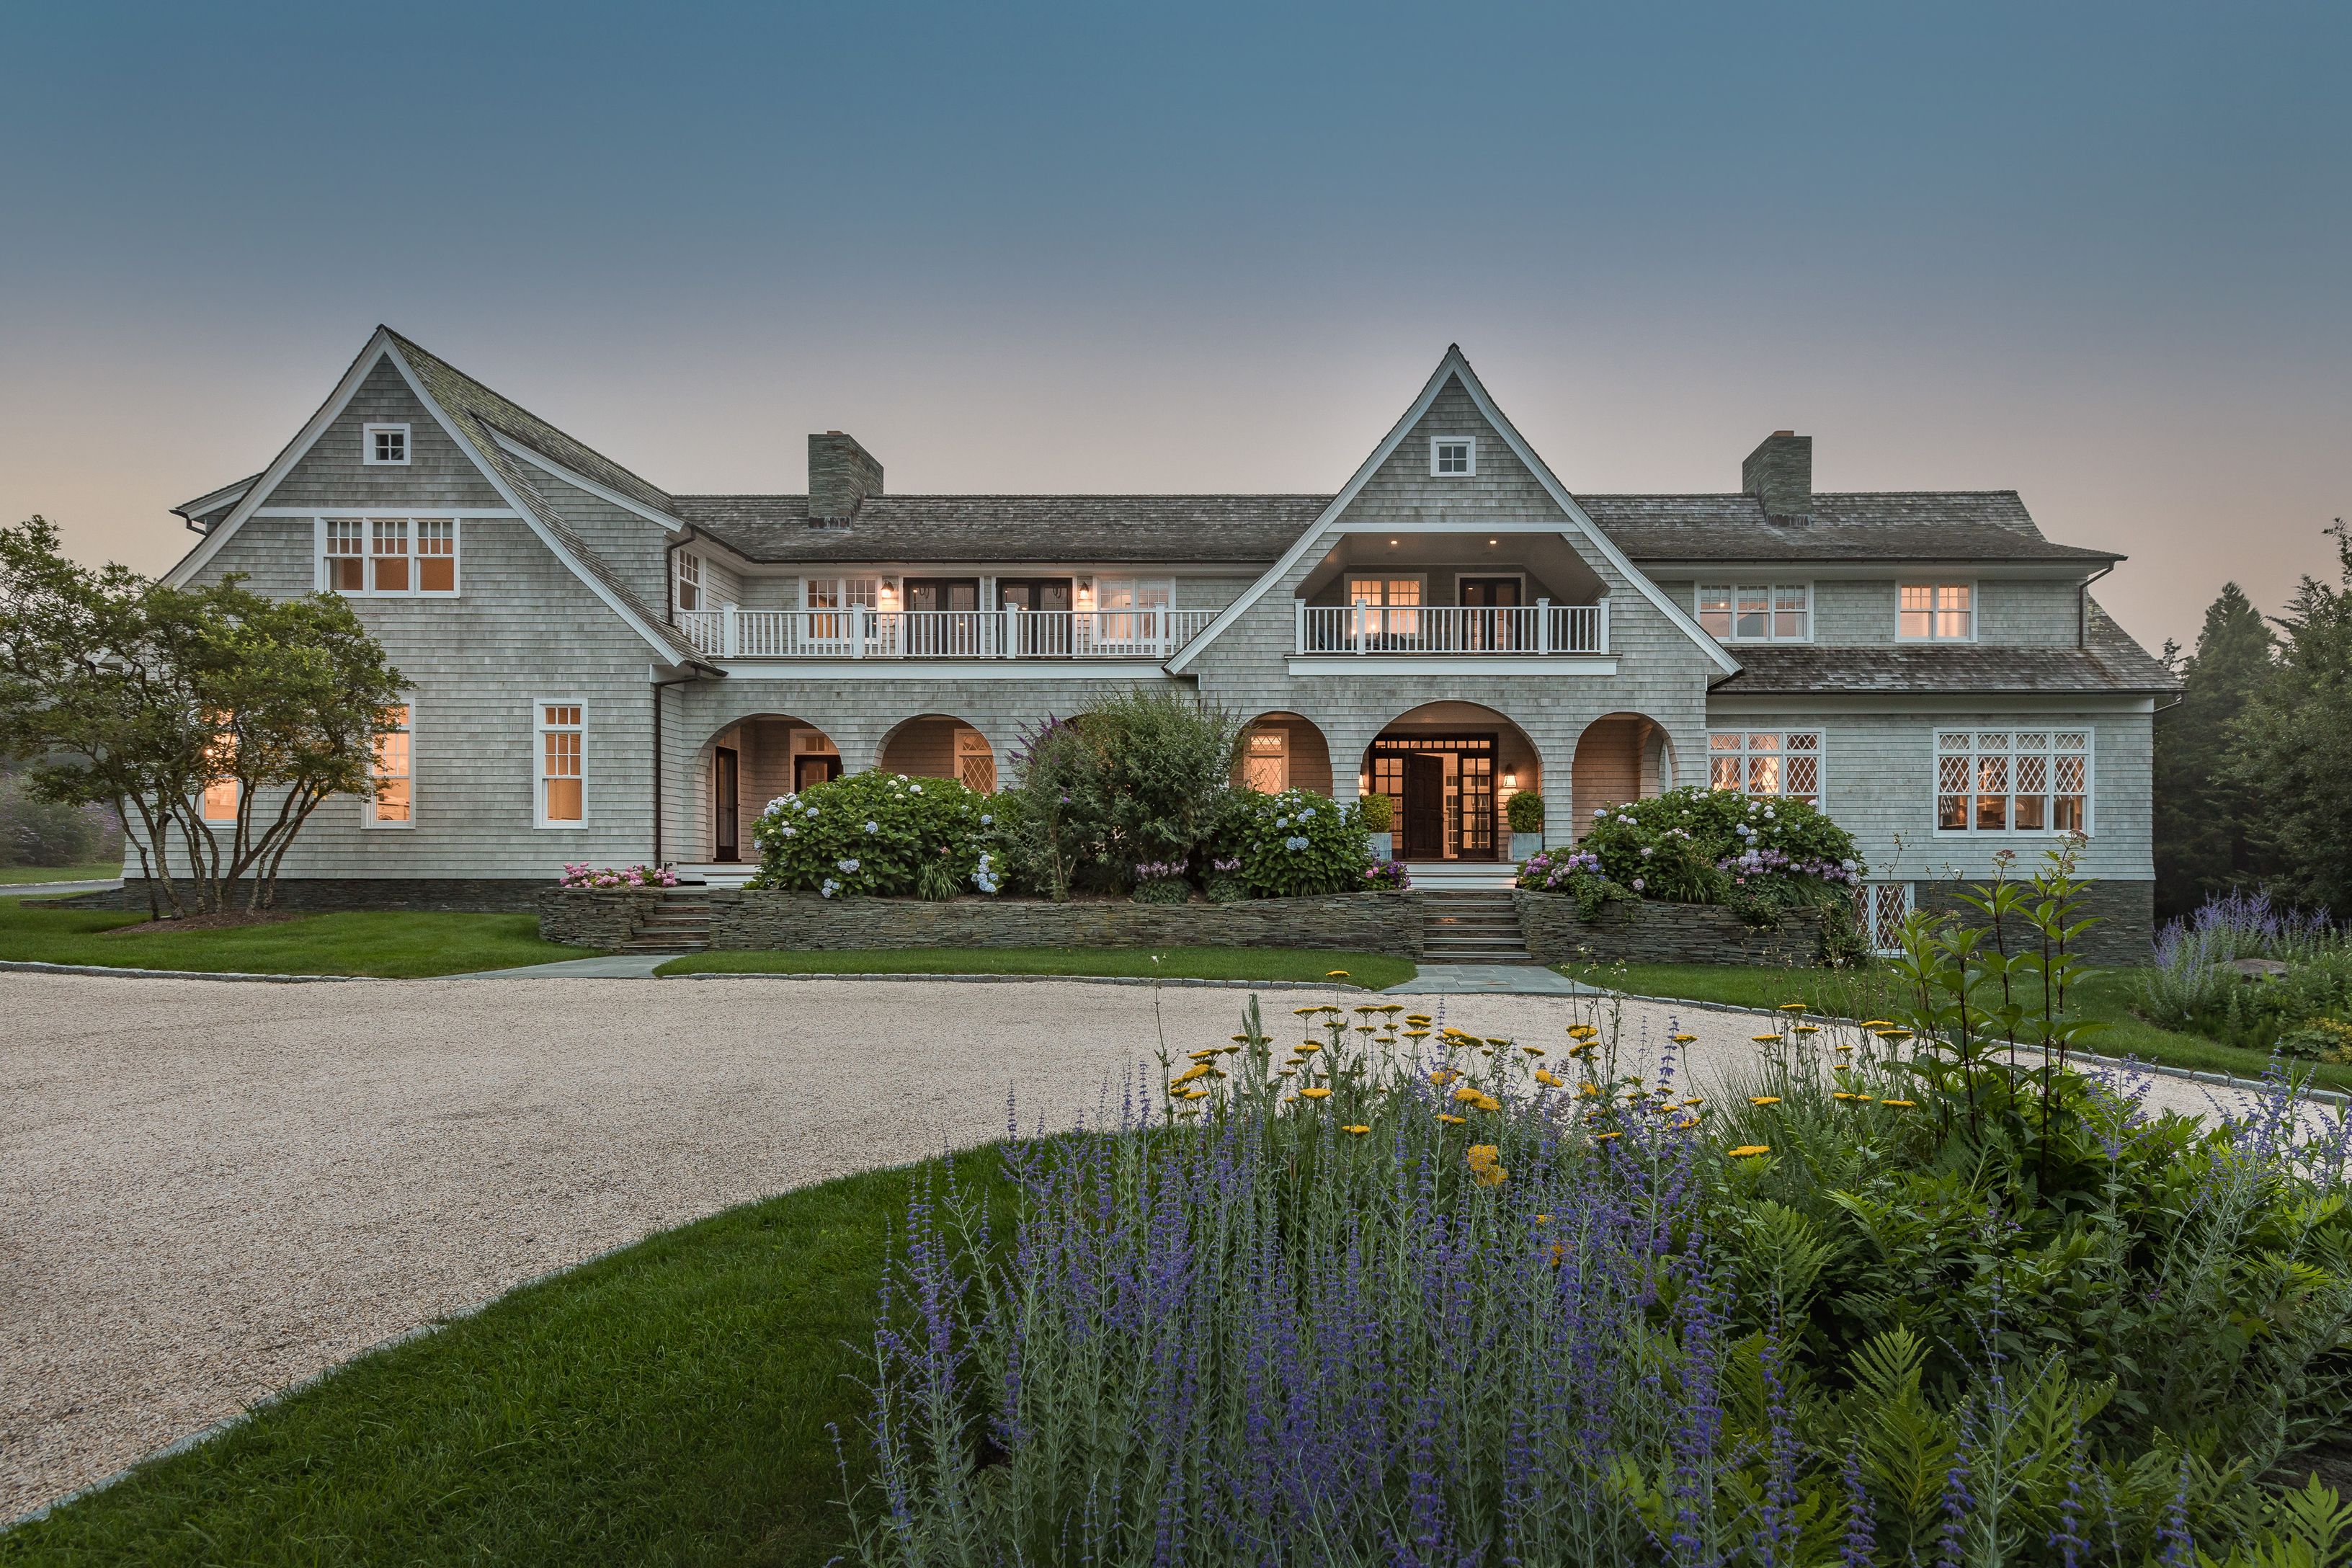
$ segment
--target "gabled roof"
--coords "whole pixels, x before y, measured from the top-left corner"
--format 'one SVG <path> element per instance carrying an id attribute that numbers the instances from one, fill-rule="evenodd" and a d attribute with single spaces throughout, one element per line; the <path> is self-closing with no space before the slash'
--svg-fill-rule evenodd
<path id="1" fill-rule="evenodd" d="M 672 513 L 752 562 L 1229 563 L 1261 567 L 1280 556 L 1329 504 L 1328 496 L 1283 495 L 1133 496 L 1126 495 L 997 496 L 882 495 L 865 497 L 847 527 L 810 525 L 803 495 L 675 495 Z"/>
<path id="2" fill-rule="evenodd" d="M 2094 601 L 2090 603 L 2086 646 L 1922 645 L 1890 647 L 1793 644 L 1738 647 L 1742 671 L 1713 686 L 1713 694 L 1812 696 L 1823 694 L 2162 694 L 2179 689 L 2179 680 L 2163 663 L 2147 652 Z"/>
<path id="3" fill-rule="evenodd" d="M 1746 494 L 1583 495 L 1579 498 L 1593 519 L 1638 562 L 1811 561 L 1822 562 L 2075 562 L 2088 566 L 2123 559 L 2114 552 L 2061 544 L 2043 539 L 2015 490 L 1955 492 L 1816 492 L 1809 522 L 1792 525 L 1769 522 L 1758 498 Z"/>

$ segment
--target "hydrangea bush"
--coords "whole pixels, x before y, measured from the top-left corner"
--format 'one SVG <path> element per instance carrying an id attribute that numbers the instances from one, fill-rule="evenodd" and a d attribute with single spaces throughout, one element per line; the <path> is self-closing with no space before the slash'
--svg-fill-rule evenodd
<path id="1" fill-rule="evenodd" d="M 1541 851 L 1523 863 L 1516 885 L 1524 889 L 1562 893 L 1578 900 L 1580 916 L 1589 921 L 1596 917 L 1605 903 L 1633 900 L 1640 895 L 1611 879 L 1603 869 L 1598 856 L 1588 850 Z"/>
<path id="2" fill-rule="evenodd" d="M 1595 858 L 1607 879 L 1650 900 L 1707 903 L 1757 902 L 1785 907 L 1843 904 L 1866 870 L 1847 832 L 1810 804 L 1786 798 L 1747 797 L 1735 792 L 1688 786 L 1597 812 L 1580 848 Z"/>
<path id="3" fill-rule="evenodd" d="M 1237 791 L 1224 827 L 1228 855 L 1241 861 L 1236 874 L 1252 893 L 1261 897 L 1294 897 L 1354 889 L 1362 885 L 1370 854 L 1367 832 L 1358 814 L 1313 791 L 1296 788 L 1270 795 Z"/>
<path id="4" fill-rule="evenodd" d="M 676 887 L 679 882 L 675 871 L 669 868 L 639 864 L 623 868 L 595 868 L 583 863 L 575 864 L 566 863 L 559 886 L 567 889 L 600 889 L 643 887 Z"/>
<path id="5" fill-rule="evenodd" d="M 753 824 L 753 838 L 761 850 L 761 865 L 751 887 L 818 892 L 826 898 L 849 895 L 908 895 L 921 890 L 925 868 L 944 867 L 957 889 L 984 893 L 994 878 L 981 868 L 981 837 L 987 825 L 989 800 L 953 780 L 912 777 L 876 770 L 840 778 L 772 800 Z"/>

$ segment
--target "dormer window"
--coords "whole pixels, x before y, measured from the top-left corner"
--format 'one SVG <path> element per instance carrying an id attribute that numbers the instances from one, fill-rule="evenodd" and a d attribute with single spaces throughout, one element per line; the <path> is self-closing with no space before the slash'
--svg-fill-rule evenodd
<path id="1" fill-rule="evenodd" d="M 367 466 L 406 466 L 410 463 L 409 447 L 410 427 L 407 424 L 371 424 L 363 427 L 363 463 Z"/>
<path id="2" fill-rule="evenodd" d="M 688 552 L 680 552 L 676 556 L 676 608 L 682 612 L 693 612 L 701 609 L 702 565 L 699 555 Z"/>
<path id="3" fill-rule="evenodd" d="M 1468 477 L 1475 474 L 1475 438 L 1472 437 L 1437 437 L 1431 439 L 1431 474 L 1434 477 Z"/>

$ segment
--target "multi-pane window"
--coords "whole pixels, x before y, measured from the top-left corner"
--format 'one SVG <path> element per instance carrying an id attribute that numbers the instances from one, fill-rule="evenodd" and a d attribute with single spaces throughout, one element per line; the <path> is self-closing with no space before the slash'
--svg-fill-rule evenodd
<path id="1" fill-rule="evenodd" d="M 412 736 L 412 708 L 404 703 L 384 709 L 374 741 L 371 776 L 373 791 L 362 820 L 367 826 L 407 826 L 412 824 L 414 804 Z"/>
<path id="2" fill-rule="evenodd" d="M 1819 731 L 1717 731 L 1709 734 L 1711 787 L 1753 796 L 1794 798 L 1819 806 L 1821 795 L 1822 737 Z"/>
<path id="3" fill-rule="evenodd" d="M 1853 888 L 1853 908 L 1857 924 L 1875 953 L 1889 954 L 1902 951 L 1902 925 L 1911 908 L 1912 885 L 1906 883 L 1864 883 Z"/>
<path id="4" fill-rule="evenodd" d="M 683 613 L 700 609 L 702 568 L 699 555 L 688 552 L 680 552 L 675 557 L 676 592 L 676 608 Z"/>
<path id="5" fill-rule="evenodd" d="M 956 778 L 968 788 L 981 794 L 993 794 L 996 787 L 996 769 L 992 751 L 984 736 L 973 730 L 959 728 L 955 737 L 955 754 Z"/>
<path id="6" fill-rule="evenodd" d="M 1475 473 L 1475 437 L 1433 437 L 1431 469 L 1433 476 L 1450 477 L 1465 477 Z"/>
<path id="7" fill-rule="evenodd" d="M 1972 585 L 1967 584 L 1899 584 L 1898 637 L 1905 640 L 1972 640 L 1975 635 L 1975 608 Z"/>
<path id="8" fill-rule="evenodd" d="M 1284 729 L 1264 729 L 1252 731 L 1249 737 L 1244 763 L 1245 786 L 1261 794 L 1278 794 L 1289 788 L 1288 733 Z"/>
<path id="9" fill-rule="evenodd" d="M 1419 576 L 1351 576 L 1347 584 L 1349 605 L 1364 607 L 1359 614 L 1351 616 L 1348 626 L 1351 635 L 1359 630 L 1369 637 L 1390 632 L 1407 637 L 1419 634 L 1420 608 L 1424 603 L 1424 584 Z"/>
<path id="10" fill-rule="evenodd" d="M 205 760 L 221 773 L 205 784 L 201 798 L 202 818 L 208 824 L 233 825 L 237 819 L 242 785 L 234 775 L 236 753 L 236 738 L 226 715 L 219 717 L 214 739 L 206 750 Z"/>
<path id="11" fill-rule="evenodd" d="M 1699 585 L 1696 592 L 1697 615 L 1702 628 L 1721 642 L 1810 640 L 1810 588 L 1809 584 L 1735 584 Z"/>
<path id="12" fill-rule="evenodd" d="M 330 517 L 320 520 L 320 586 L 346 595 L 454 595 L 458 588 L 459 525 L 455 518 Z"/>
<path id="13" fill-rule="evenodd" d="M 363 426 L 363 463 L 368 466 L 405 465 L 409 463 L 409 426 L 403 424 L 371 425 Z"/>
<path id="14" fill-rule="evenodd" d="M 538 826 L 544 827 L 577 826 L 583 821 L 583 730 L 582 707 L 576 703 L 543 702 L 537 705 L 539 750 Z"/>
<path id="15" fill-rule="evenodd" d="M 1939 832 L 2021 832 L 2087 831 L 2091 737 L 2086 731 L 1939 731 L 1937 763 L 1937 827 Z"/>

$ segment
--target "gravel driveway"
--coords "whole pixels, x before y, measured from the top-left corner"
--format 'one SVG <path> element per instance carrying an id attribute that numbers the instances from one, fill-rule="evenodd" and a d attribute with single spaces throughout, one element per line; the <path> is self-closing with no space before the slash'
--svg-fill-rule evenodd
<path id="1" fill-rule="evenodd" d="M 0 1100 L 10 1110 L 0 1129 L 0 1520 L 14 1517 L 234 1413 L 248 1401 L 545 1271 L 726 1206 L 859 1169 L 896 1164 L 1002 1134 L 1008 1086 L 1026 1110 L 1064 1123 L 1095 1105 L 1101 1086 L 1154 1048 L 1153 993 L 1120 985 L 757 979 L 710 981 L 472 980 L 283 985 L 0 973 Z M 1549 996 L 1430 997 L 1427 1010 L 1480 1033 L 1556 1041 L 1574 1004 Z M 1171 1042 L 1181 1050 L 1233 1032 L 1243 992 L 1171 987 L 1160 994 Z M 1749 1057 L 1753 1016 L 1692 1011 L 1697 1076 Z M 1668 1008 L 1628 1005 L 1626 1040 L 1663 1038 Z M 2203 1089 L 2158 1079 L 2160 1097 L 2192 1110 L 2209 1103 Z M 1286 991 L 1265 997 L 1269 1015 L 1303 1000 Z"/>

